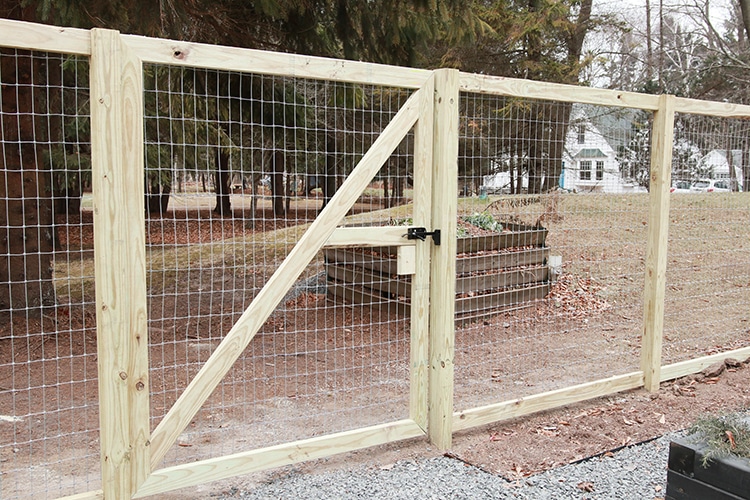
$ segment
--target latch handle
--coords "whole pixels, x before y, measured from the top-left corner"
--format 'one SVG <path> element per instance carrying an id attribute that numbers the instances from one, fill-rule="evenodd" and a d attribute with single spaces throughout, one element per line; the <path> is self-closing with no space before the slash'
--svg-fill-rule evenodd
<path id="1" fill-rule="evenodd" d="M 425 241 L 427 236 L 432 236 L 434 243 L 439 246 L 441 242 L 441 232 L 439 229 L 429 232 L 423 227 L 409 227 L 407 231 L 407 239 L 412 240 L 417 239 Z"/>

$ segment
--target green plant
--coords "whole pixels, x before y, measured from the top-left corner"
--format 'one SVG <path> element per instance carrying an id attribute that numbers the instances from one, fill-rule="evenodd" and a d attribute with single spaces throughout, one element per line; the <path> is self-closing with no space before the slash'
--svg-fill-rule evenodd
<path id="1" fill-rule="evenodd" d="M 729 414 L 718 416 L 709 416 L 698 419 L 688 431 L 692 434 L 701 435 L 708 447 L 708 451 L 703 458 L 704 467 L 713 459 L 726 457 L 732 455 L 750 459 L 750 418 L 744 414 Z"/>
<path id="2" fill-rule="evenodd" d="M 499 232 L 503 230 L 503 224 L 499 221 L 491 214 L 487 212 L 478 213 L 476 212 L 471 215 L 462 216 L 462 220 L 468 223 L 485 230 Z"/>

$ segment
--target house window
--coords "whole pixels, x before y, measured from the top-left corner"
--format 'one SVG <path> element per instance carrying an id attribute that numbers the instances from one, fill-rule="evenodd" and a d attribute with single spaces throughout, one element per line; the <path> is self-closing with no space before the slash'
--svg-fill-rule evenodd
<path id="1" fill-rule="evenodd" d="M 577 128 L 577 140 L 578 144 L 584 144 L 585 142 L 585 138 L 586 128 L 585 124 L 579 124 Z"/>
<path id="2" fill-rule="evenodd" d="M 591 176 L 592 162 L 589 160 L 580 161 L 579 168 L 579 180 L 591 180 Z"/>
<path id="3" fill-rule="evenodd" d="M 604 161 L 597 161 L 596 164 L 596 180 L 603 180 L 604 172 Z"/>

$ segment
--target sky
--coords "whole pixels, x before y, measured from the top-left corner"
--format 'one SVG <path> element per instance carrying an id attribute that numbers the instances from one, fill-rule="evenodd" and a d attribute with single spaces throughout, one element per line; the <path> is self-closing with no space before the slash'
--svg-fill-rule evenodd
<path id="1" fill-rule="evenodd" d="M 594 12 L 605 13 L 617 13 L 622 14 L 625 18 L 634 23 L 645 25 L 645 0 L 594 0 L 593 6 Z M 721 27 L 723 21 L 730 16 L 732 0 L 710 0 L 709 4 L 710 14 L 712 21 L 717 28 Z M 682 10 L 686 10 L 687 6 L 695 6 L 696 3 L 702 4 L 707 0 L 662 0 L 663 10 L 674 10 L 678 8 Z M 652 22 L 658 19 L 660 0 L 651 0 Z"/>

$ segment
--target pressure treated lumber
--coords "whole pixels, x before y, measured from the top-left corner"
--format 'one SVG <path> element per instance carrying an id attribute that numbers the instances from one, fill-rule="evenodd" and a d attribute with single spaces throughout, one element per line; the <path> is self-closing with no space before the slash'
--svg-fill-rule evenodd
<path id="1" fill-rule="evenodd" d="M 142 64 L 121 44 L 119 32 L 95 29 L 91 31 L 91 132 L 97 326 L 97 350 L 102 486 L 105 498 L 128 498 L 145 479 L 149 471 L 149 377 L 145 245 L 143 118 L 143 95 Z"/>
<path id="2" fill-rule="evenodd" d="M 430 441 L 441 450 L 451 447 L 454 375 L 455 328 L 454 322 L 455 298 L 456 239 L 457 197 L 458 126 L 459 114 L 458 70 L 443 69 L 435 72 L 435 92 L 433 138 L 432 199 L 431 230 L 440 229 L 445 236 L 439 246 L 431 242 L 429 366 L 428 433 Z"/>
<path id="3" fill-rule="evenodd" d="M 91 55 L 91 34 L 89 30 L 73 28 L 66 28 L 26 22 L 6 19 L 0 19 L 0 46 L 21 49 L 79 55 Z"/>
<path id="4" fill-rule="evenodd" d="M 662 366 L 660 372 L 662 382 L 679 378 L 690 374 L 697 373 L 714 363 L 730 358 L 736 359 L 740 361 L 744 361 L 750 358 L 750 346 L 738 349 L 715 354 Z"/>
<path id="5" fill-rule="evenodd" d="M 423 436 L 424 432 L 414 421 L 409 419 L 394 422 L 275 446 L 176 466 L 154 471 L 146 482 L 133 498 L 139 498 L 181 488 L 235 476 L 293 464 L 387 443 Z"/>
<path id="6" fill-rule="evenodd" d="M 538 412 L 557 408 L 578 402 L 612 394 L 642 386 L 643 378 L 642 372 L 638 371 L 565 388 L 472 409 L 455 413 L 453 424 L 453 431 L 459 431 L 471 428 Z"/>
<path id="7" fill-rule="evenodd" d="M 658 96 L 622 91 L 543 82 L 494 76 L 465 73 L 460 73 L 460 90 L 466 92 L 501 95 L 534 99 L 542 99 L 560 102 L 568 102 L 650 110 L 658 110 Z"/>
<path id="8" fill-rule="evenodd" d="M 674 96 L 661 95 L 659 109 L 654 116 L 652 132 L 650 178 L 648 230 L 646 248 L 644 295 L 643 330 L 641 341 L 641 369 L 644 374 L 644 387 L 651 392 L 658 391 L 660 381 L 661 355 L 663 330 L 669 222 L 670 190 L 672 162 L 672 148 L 674 136 Z"/>
<path id="9" fill-rule="evenodd" d="M 366 247 L 397 246 L 412 246 L 416 245 L 416 241 L 407 239 L 407 226 L 388 226 L 376 227 L 341 227 L 336 229 L 327 240 L 324 245 L 327 248 Z"/>
<path id="10" fill-rule="evenodd" d="M 206 68 L 211 69 L 303 78 L 417 89 L 421 87 L 429 77 L 431 73 L 427 70 L 321 57 L 292 54 L 173 40 L 152 38 L 134 35 L 126 35 L 123 39 L 144 62 Z"/>

